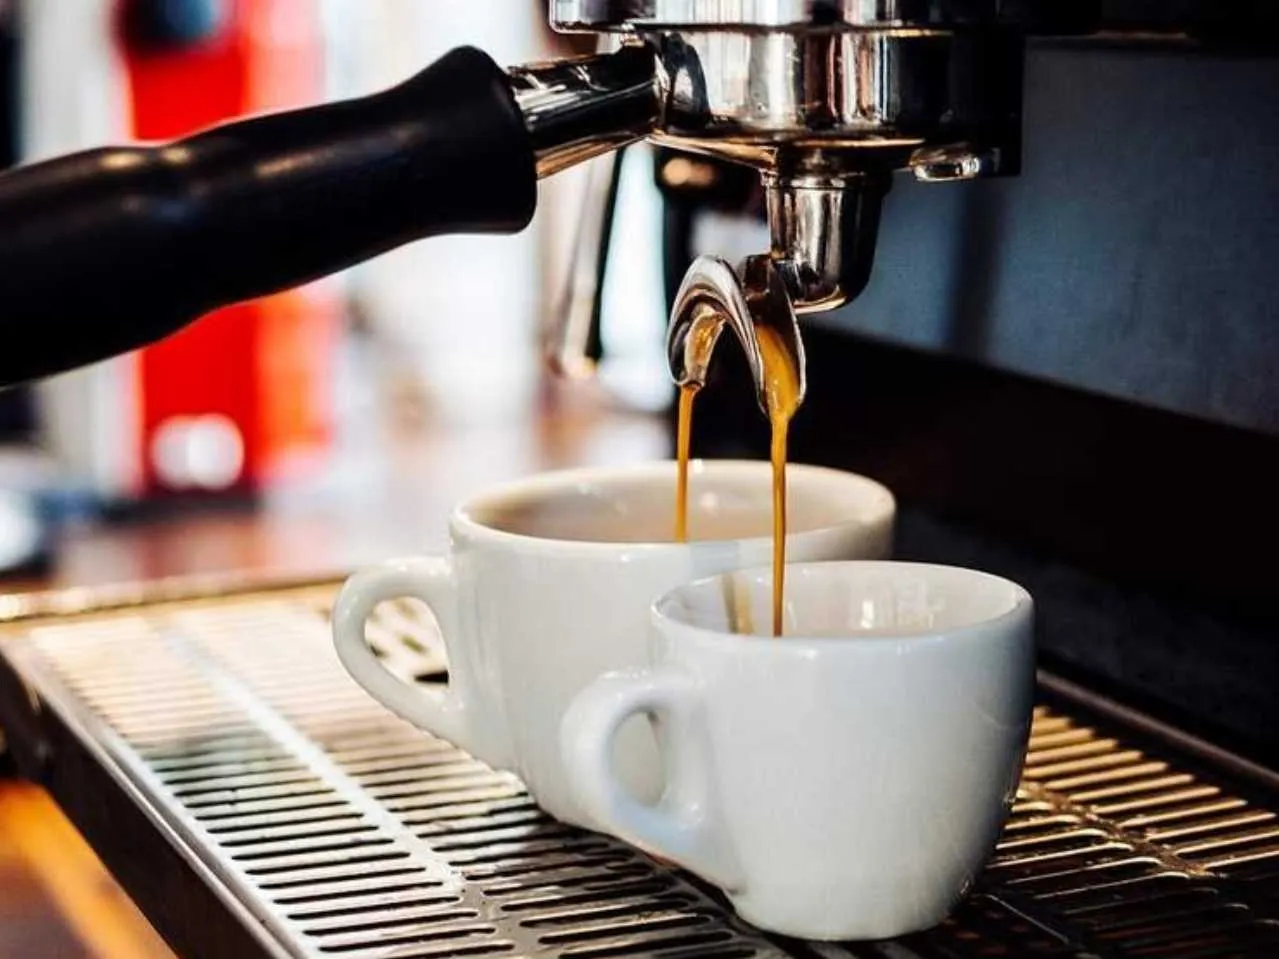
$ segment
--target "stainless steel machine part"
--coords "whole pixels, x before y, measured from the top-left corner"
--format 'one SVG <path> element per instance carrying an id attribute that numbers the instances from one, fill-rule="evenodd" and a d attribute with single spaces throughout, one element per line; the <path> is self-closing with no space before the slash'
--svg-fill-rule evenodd
<path id="1" fill-rule="evenodd" d="M 870 279 L 883 199 L 890 187 L 889 174 L 879 171 L 841 182 L 811 175 L 783 178 L 770 174 L 765 177 L 767 211 L 771 234 L 771 255 L 782 272 L 796 312 L 802 314 L 834 309 L 857 296 Z"/>
<path id="2" fill-rule="evenodd" d="M 591 342 L 601 337 L 601 300 L 603 276 L 607 261 L 622 151 L 618 150 L 597 157 L 589 169 L 570 263 L 565 295 L 545 325 L 544 354 L 552 370 L 562 377 L 578 379 L 593 375 L 595 365 L 590 355 Z"/>
<path id="3" fill-rule="evenodd" d="M 815 946 L 768 938 L 736 921 L 712 891 L 612 840 L 563 827 L 539 812 L 517 782 L 392 716 L 348 679 L 332 651 L 326 616 L 336 584 L 208 583 L 6 599 L 0 637 L 0 718 L 22 771 L 47 787 L 183 959 L 274 957 L 408 959 L 460 956 L 664 957 L 668 959 L 816 956 L 867 959 L 964 959 L 988 956 L 1069 959 L 1254 959 L 1279 952 L 1279 777 L 1044 674 L 1021 790 L 994 858 L 968 898 L 942 926 L 895 942 Z M 399 602 L 382 607 L 368 639 L 405 681 L 437 682 L 446 668 L 422 610 Z"/>
<path id="4" fill-rule="evenodd" d="M 654 50 L 642 45 L 627 45 L 612 53 L 516 67 L 508 71 L 515 97 L 533 142 L 539 177 L 545 177 L 639 139 L 651 133 L 659 122 L 662 103 L 658 65 Z"/>

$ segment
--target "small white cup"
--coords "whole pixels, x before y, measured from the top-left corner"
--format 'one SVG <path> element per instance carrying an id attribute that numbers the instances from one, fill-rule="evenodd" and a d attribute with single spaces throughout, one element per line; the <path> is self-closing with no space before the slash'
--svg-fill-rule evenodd
<path id="1" fill-rule="evenodd" d="M 770 626 L 771 573 L 766 569 L 740 571 L 676 588 L 658 600 L 653 611 L 649 667 L 604 675 L 575 698 L 563 721 L 561 747 L 574 799 L 600 829 L 689 869 L 724 890 L 742 918 L 764 929 L 808 940 L 883 939 L 934 926 L 948 914 L 991 854 L 1017 787 L 1030 727 L 1034 688 L 1033 606 L 1028 592 L 1012 582 L 980 572 L 936 565 L 886 562 L 833 562 L 788 565 L 784 638 L 758 635 Z M 645 805 L 619 782 L 610 760 L 611 743 L 622 724 L 636 713 L 656 717 L 668 784 L 658 803 Z"/>
<path id="2" fill-rule="evenodd" d="M 355 574 L 339 593 L 332 618 L 336 651 L 350 674 L 376 698 L 405 719 L 448 740 L 492 766 L 518 773 L 538 803 L 553 816 L 578 825 L 589 825 L 567 789 L 559 748 L 560 721 L 573 696 L 604 672 L 646 663 L 649 610 L 656 597 L 675 585 L 719 572 L 767 563 L 771 555 L 771 472 L 767 462 L 695 461 L 690 474 L 690 543 L 672 542 L 676 472 L 674 462 L 647 463 L 611 469 L 585 469 L 539 475 L 484 492 L 459 506 L 452 517 L 449 555 L 395 560 Z M 816 467 L 788 466 L 789 554 L 798 560 L 884 557 L 890 551 L 895 505 L 889 490 L 863 476 Z M 365 641 L 365 622 L 380 602 L 403 597 L 422 599 L 435 614 L 450 663 L 447 687 L 408 684 L 387 670 Z M 619 774 L 636 795 L 655 800 L 662 790 L 662 767 L 652 728 L 638 720 L 623 731 L 617 752 Z"/>

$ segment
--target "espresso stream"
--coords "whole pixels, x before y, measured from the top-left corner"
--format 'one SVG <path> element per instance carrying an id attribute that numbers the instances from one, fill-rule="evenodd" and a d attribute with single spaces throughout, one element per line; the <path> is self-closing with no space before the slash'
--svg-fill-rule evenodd
<path id="1" fill-rule="evenodd" d="M 772 610 L 772 634 L 781 637 L 783 628 L 786 521 L 786 471 L 788 427 L 799 405 L 800 393 L 799 359 L 775 329 L 757 322 L 755 330 L 763 366 L 765 401 L 771 430 L 773 569 Z M 677 442 L 678 457 L 675 535 L 677 541 L 686 542 L 688 538 L 688 471 L 693 407 L 698 387 L 691 385 L 680 388 Z M 749 620 L 737 622 L 739 630 L 749 632 Z"/>
<path id="2" fill-rule="evenodd" d="M 689 384 L 680 388 L 679 395 L 677 440 L 677 494 L 675 528 L 675 539 L 679 542 L 686 542 L 688 538 L 688 470 L 690 454 L 692 414 L 694 401 L 698 388 L 697 384 Z"/>

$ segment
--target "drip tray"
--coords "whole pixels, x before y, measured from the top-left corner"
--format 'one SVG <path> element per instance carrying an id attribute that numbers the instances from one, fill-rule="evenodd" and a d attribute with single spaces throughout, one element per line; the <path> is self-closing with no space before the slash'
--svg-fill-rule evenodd
<path id="1" fill-rule="evenodd" d="M 180 956 L 233 959 L 257 956 L 359 959 L 508 956 L 719 958 L 810 956 L 918 959 L 973 957 L 1274 957 L 1279 948 L 1279 781 L 1259 770 L 1045 676 L 1022 787 L 999 850 L 973 893 L 942 927 L 890 943 L 810 946 L 766 937 L 737 921 L 712 892 L 621 844 L 560 825 L 539 812 L 516 780 L 395 718 L 350 681 L 331 650 L 326 612 L 337 584 L 191 584 L 8 600 L 0 643 L 0 721 L 22 772 L 45 785 Z M 369 632 L 387 664 L 412 682 L 440 681 L 446 668 L 425 612 L 403 602 L 383 605 Z"/>

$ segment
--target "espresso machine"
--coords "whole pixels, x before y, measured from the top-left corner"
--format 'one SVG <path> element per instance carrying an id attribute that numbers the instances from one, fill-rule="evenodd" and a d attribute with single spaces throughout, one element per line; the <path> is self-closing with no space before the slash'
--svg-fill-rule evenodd
<path id="1" fill-rule="evenodd" d="M 765 936 L 737 921 L 711 889 L 632 850 L 542 817 L 517 782 L 451 751 L 358 695 L 327 649 L 331 583 L 216 580 L 6 599 L 0 624 L 0 721 L 18 769 L 48 789 L 179 956 L 426 956 L 735 957 L 1259 957 L 1279 954 L 1279 638 L 1273 605 L 1279 452 L 1275 199 L 1279 17 L 1268 4 L 926 0 L 552 0 L 551 25 L 595 39 L 597 54 L 505 68 L 472 48 L 453 52 L 397 88 L 362 99 L 240 121 L 170 144 L 99 149 L 0 175 L 0 309 L 11 331 L 0 379 L 14 384 L 134 349 L 225 305 L 306 282 L 407 242 L 448 232 L 515 233 L 532 218 L 537 180 L 589 159 L 597 164 L 567 304 L 546 338 L 550 363 L 564 375 L 588 375 L 600 353 L 608 233 L 617 152 L 647 141 L 663 206 L 671 377 L 700 383 L 694 453 L 761 456 L 768 442 L 749 327 L 763 316 L 802 340 L 807 395 L 791 430 L 793 459 L 855 468 L 889 484 L 901 501 L 897 556 L 986 568 L 1024 582 L 1040 607 L 1040 697 L 1020 794 L 994 860 L 947 923 L 899 942 L 816 946 Z M 369 627 L 384 663 L 413 682 L 437 682 L 447 667 L 420 637 L 430 626 L 399 608 Z M 711 365 L 690 366 L 677 333 L 695 323 L 724 342 Z M 721 259 L 711 221 L 758 243 L 740 262 Z"/>
<path id="2" fill-rule="evenodd" d="M 893 170 L 908 169 L 927 182 L 1016 173 L 1020 163 L 1021 72 L 1027 30 L 1080 30 L 1089 24 L 1077 4 L 1030 4 L 1025 11 L 994 2 L 915 3 L 554 3 L 550 17 L 559 30 L 595 32 L 614 50 L 581 59 L 503 69 L 477 50 L 459 50 L 398 88 L 369 98 L 246 121 L 159 146 L 97 150 L 28 167 L 2 180 L 0 204 L 7 225 L 0 254 L 9 319 L 31 337 L 0 373 L 5 382 L 43 375 L 142 345 L 219 306 L 299 284 L 411 240 L 445 232 L 500 232 L 522 230 L 533 213 L 536 180 L 640 138 L 752 166 L 763 175 L 772 230 L 768 262 L 780 268 L 798 313 L 827 311 L 855 297 L 869 278 L 883 195 Z M 88 292 L 111 309 L 87 330 L 77 326 Z"/>

